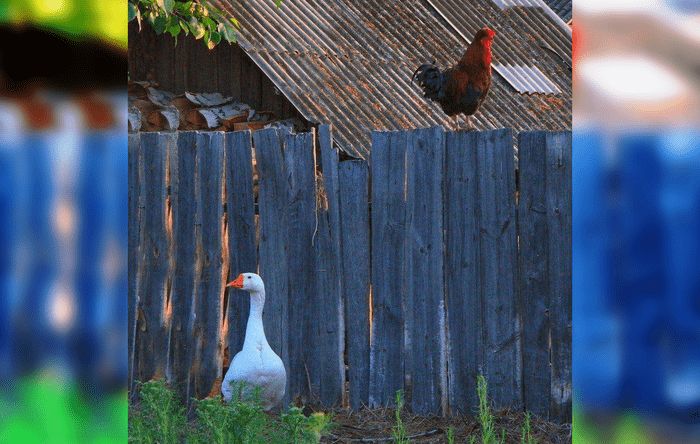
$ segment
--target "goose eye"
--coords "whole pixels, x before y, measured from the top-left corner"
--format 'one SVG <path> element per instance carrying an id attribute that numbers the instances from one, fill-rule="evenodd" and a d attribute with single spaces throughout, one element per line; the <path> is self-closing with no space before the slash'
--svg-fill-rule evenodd
<path id="1" fill-rule="evenodd" d="M 250 275 L 249 277 L 248 275 L 247 279 L 251 279 Z"/>

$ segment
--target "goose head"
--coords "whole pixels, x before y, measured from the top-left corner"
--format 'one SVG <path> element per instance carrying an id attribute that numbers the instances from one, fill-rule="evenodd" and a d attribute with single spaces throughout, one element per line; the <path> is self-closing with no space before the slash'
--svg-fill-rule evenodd
<path id="1" fill-rule="evenodd" d="M 264 292 L 264 284 L 261 277 L 254 273 L 240 273 L 236 279 L 226 284 L 226 287 L 230 287 L 243 290 L 250 292 L 260 293 Z"/>

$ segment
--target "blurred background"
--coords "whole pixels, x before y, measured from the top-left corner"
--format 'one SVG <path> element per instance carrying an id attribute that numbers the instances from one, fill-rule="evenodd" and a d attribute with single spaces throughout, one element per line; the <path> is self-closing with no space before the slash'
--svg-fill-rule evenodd
<path id="1" fill-rule="evenodd" d="M 127 442 L 126 356 L 127 216 L 127 179 L 126 82 L 127 13 L 126 0 L 81 1 L 77 0 L 3 0 L 0 4 L 0 217 L 0 411 L 0 443 L 42 443 Z"/>
<path id="2" fill-rule="evenodd" d="M 574 40 L 573 253 L 573 331 L 574 441 L 578 443 L 683 443 L 700 442 L 700 214 L 700 1 L 690 0 L 574 0 Z"/>

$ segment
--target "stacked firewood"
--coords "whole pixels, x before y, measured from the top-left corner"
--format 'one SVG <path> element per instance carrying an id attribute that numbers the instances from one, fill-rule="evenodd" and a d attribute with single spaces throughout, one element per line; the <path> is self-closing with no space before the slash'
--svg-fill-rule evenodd
<path id="1" fill-rule="evenodd" d="M 268 111 L 256 111 L 246 104 L 234 101 L 232 97 L 226 97 L 220 93 L 194 93 L 186 92 L 181 95 L 158 89 L 155 83 L 142 81 L 130 81 L 128 87 L 129 110 L 128 119 L 130 132 L 145 131 L 204 130 L 223 131 L 257 130 L 266 127 L 287 127 L 293 131 L 298 128 L 299 123 L 296 119 L 276 120 L 274 114 Z"/>

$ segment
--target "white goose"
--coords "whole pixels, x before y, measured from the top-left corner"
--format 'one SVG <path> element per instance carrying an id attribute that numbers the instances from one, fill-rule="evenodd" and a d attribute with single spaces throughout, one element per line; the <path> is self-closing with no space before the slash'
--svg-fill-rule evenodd
<path id="1" fill-rule="evenodd" d="M 273 351 L 269 345 L 264 332 L 262 316 L 265 299 L 265 290 L 263 281 L 259 275 L 252 273 L 242 273 L 233 281 L 225 286 L 249 291 L 251 300 L 244 342 L 242 350 L 235 355 L 222 383 L 222 394 L 225 401 L 230 401 L 234 392 L 233 383 L 242 383 L 250 389 L 244 391 L 244 396 L 253 387 L 261 387 L 260 399 L 265 410 L 269 410 L 279 404 L 285 394 L 286 374 L 284 364 L 278 355 Z"/>

